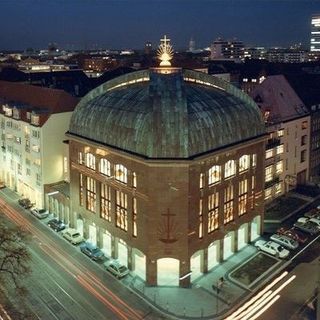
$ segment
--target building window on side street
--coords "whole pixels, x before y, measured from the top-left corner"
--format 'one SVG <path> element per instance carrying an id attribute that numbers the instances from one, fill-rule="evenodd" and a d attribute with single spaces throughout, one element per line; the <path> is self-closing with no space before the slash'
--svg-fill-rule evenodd
<path id="1" fill-rule="evenodd" d="M 221 180 L 221 166 L 215 165 L 209 169 L 208 180 L 208 182 L 209 186 L 218 182 Z"/>
<path id="2" fill-rule="evenodd" d="M 124 193 L 118 190 L 116 190 L 116 227 L 120 228 L 122 230 L 127 231 L 128 227 L 127 214 L 127 194 Z"/>
<path id="3" fill-rule="evenodd" d="M 265 200 L 270 199 L 272 195 L 272 188 L 267 188 L 269 189 L 265 189 Z"/>
<path id="4" fill-rule="evenodd" d="M 225 174 L 224 178 L 228 178 L 234 176 L 236 173 L 236 164 L 235 160 L 230 160 L 225 163 Z"/>
<path id="5" fill-rule="evenodd" d="M 111 187 L 104 184 L 101 184 L 101 218 L 102 218 L 110 222 L 111 220 Z"/>
<path id="6" fill-rule="evenodd" d="M 137 237 L 137 200 L 134 196 L 133 201 L 133 205 L 132 203 L 133 208 L 132 223 L 133 236 L 136 237 Z"/>
<path id="7" fill-rule="evenodd" d="M 306 150 L 302 150 L 301 153 L 301 157 L 300 162 L 302 163 L 306 161 L 306 157 L 307 151 Z"/>
<path id="8" fill-rule="evenodd" d="M 199 202 L 199 232 L 198 230 L 199 234 L 199 237 L 200 239 L 203 238 L 203 199 L 200 199 Z"/>
<path id="9" fill-rule="evenodd" d="M 90 211 L 95 213 L 96 211 L 96 182 L 93 178 L 89 177 L 87 177 L 86 193 L 87 197 L 86 199 L 87 201 L 87 209 Z"/>
<path id="10" fill-rule="evenodd" d="M 216 192 L 213 194 L 209 195 L 208 200 L 208 233 L 210 233 L 218 229 L 219 225 L 218 213 L 219 209 L 219 194 L 220 193 Z"/>
<path id="11" fill-rule="evenodd" d="M 245 179 L 239 182 L 239 217 L 247 212 L 247 208 L 248 190 L 248 181 L 249 180 Z"/>
<path id="12" fill-rule="evenodd" d="M 233 201 L 234 197 L 233 192 L 233 185 L 229 185 L 226 189 L 225 187 L 224 196 L 224 224 L 226 224 L 232 221 L 233 221 L 234 217 L 233 212 Z"/>
<path id="13" fill-rule="evenodd" d="M 110 177 L 111 175 L 111 165 L 110 161 L 109 161 L 106 159 L 100 159 L 99 166 L 100 173 L 101 173 L 105 175 Z"/>
<path id="14" fill-rule="evenodd" d="M 116 164 L 115 169 L 115 178 L 116 180 L 121 182 L 127 184 L 127 177 L 128 171 L 126 167 L 120 164 Z"/>

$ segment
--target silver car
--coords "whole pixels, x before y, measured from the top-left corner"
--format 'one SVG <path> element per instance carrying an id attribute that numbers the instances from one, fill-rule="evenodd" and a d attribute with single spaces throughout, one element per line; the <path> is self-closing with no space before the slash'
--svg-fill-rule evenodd
<path id="1" fill-rule="evenodd" d="M 44 219 L 44 218 L 48 217 L 49 213 L 48 210 L 44 209 L 39 209 L 35 208 L 30 210 L 33 215 L 40 219 Z"/>
<path id="2" fill-rule="evenodd" d="M 272 240 L 277 243 L 278 243 L 287 248 L 290 249 L 294 250 L 298 248 L 299 244 L 298 242 L 293 239 L 288 237 L 284 235 L 277 234 L 273 234 L 270 238 Z"/>
<path id="3" fill-rule="evenodd" d="M 111 260 L 111 261 L 105 263 L 104 265 L 107 271 L 108 271 L 118 278 L 118 279 L 124 277 L 129 274 L 129 270 L 126 266 L 122 265 L 119 261 L 115 260 Z"/>

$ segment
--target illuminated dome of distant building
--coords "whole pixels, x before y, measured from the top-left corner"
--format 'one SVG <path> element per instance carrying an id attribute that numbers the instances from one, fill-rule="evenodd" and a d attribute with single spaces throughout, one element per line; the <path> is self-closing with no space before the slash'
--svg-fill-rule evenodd
<path id="1" fill-rule="evenodd" d="M 177 159 L 187 159 L 256 137 L 265 133 L 265 127 L 259 109 L 253 100 L 240 90 L 222 80 L 203 73 L 176 68 L 160 69 L 162 68 L 139 71 L 121 76 L 105 83 L 90 92 L 80 101 L 72 115 L 69 129 L 69 133 L 111 147 L 148 158 Z"/>

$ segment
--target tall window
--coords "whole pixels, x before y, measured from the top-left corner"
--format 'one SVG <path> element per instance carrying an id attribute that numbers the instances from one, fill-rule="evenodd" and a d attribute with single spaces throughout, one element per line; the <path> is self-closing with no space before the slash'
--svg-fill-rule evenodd
<path id="1" fill-rule="evenodd" d="M 248 194 L 247 196 L 248 186 L 247 179 L 245 179 L 239 182 L 239 217 L 247 212 L 247 202 Z"/>
<path id="2" fill-rule="evenodd" d="M 273 177 L 273 170 L 272 165 L 265 168 L 265 182 L 271 181 Z"/>
<path id="3" fill-rule="evenodd" d="M 111 175 L 111 165 L 110 161 L 109 161 L 106 159 L 100 159 L 99 166 L 100 173 L 101 173 L 105 175 L 110 177 Z"/>
<path id="4" fill-rule="evenodd" d="M 227 178 L 235 175 L 236 173 L 236 165 L 235 160 L 230 160 L 225 163 L 225 178 Z"/>
<path id="5" fill-rule="evenodd" d="M 200 199 L 199 204 L 199 238 L 203 238 L 203 201 L 204 200 Z"/>
<path id="6" fill-rule="evenodd" d="M 93 178 L 89 177 L 87 177 L 86 193 L 87 197 L 87 209 L 92 212 L 95 212 L 96 210 L 96 182 Z"/>
<path id="7" fill-rule="evenodd" d="M 250 165 L 250 156 L 248 155 L 244 155 L 240 157 L 239 162 L 239 172 L 242 172 L 248 170 Z"/>
<path id="8" fill-rule="evenodd" d="M 127 223 L 127 195 L 124 193 L 120 191 L 116 190 L 116 226 L 121 229 L 125 231 L 127 231 L 128 228 Z"/>
<path id="9" fill-rule="evenodd" d="M 257 154 L 253 154 L 252 157 L 252 167 L 256 167 L 257 159 Z"/>
<path id="10" fill-rule="evenodd" d="M 84 164 L 84 157 L 82 152 L 80 151 L 78 154 L 78 163 L 80 164 Z"/>
<path id="11" fill-rule="evenodd" d="M 83 191 L 84 193 L 83 184 L 83 175 L 84 174 L 80 173 L 79 178 L 79 198 L 80 206 L 83 206 L 84 204 Z"/>
<path id="12" fill-rule="evenodd" d="M 208 196 L 208 233 L 210 233 L 213 231 L 218 229 L 219 225 L 218 217 L 219 201 L 219 193 L 217 192 Z"/>
<path id="13" fill-rule="evenodd" d="M 276 165 L 276 174 L 281 174 L 283 171 L 283 161 L 281 160 L 277 162 Z"/>
<path id="14" fill-rule="evenodd" d="M 254 209 L 254 205 L 255 201 L 254 202 L 255 198 L 254 200 L 255 194 L 255 176 L 252 176 L 251 179 L 251 187 L 250 202 L 250 209 Z"/>
<path id="15" fill-rule="evenodd" d="M 233 185 L 229 185 L 226 189 L 225 187 L 224 196 L 224 224 L 226 224 L 233 220 L 234 216 L 233 215 Z"/>
<path id="16" fill-rule="evenodd" d="M 95 170 L 96 168 L 95 160 L 95 156 L 91 153 L 87 153 L 85 154 L 86 156 L 86 160 L 85 158 L 86 163 L 85 163 L 88 168 Z"/>
<path id="17" fill-rule="evenodd" d="M 127 182 L 127 168 L 124 166 L 120 164 L 116 164 L 115 169 L 115 178 L 116 180 L 126 184 Z"/>
<path id="18" fill-rule="evenodd" d="M 133 188 L 137 188 L 137 177 L 136 172 L 133 172 L 132 175 L 132 180 Z"/>
<path id="19" fill-rule="evenodd" d="M 204 185 L 204 174 L 202 173 L 200 173 L 199 185 L 200 189 L 203 189 Z"/>
<path id="20" fill-rule="evenodd" d="M 213 166 L 209 169 L 209 181 L 208 179 L 209 186 L 220 181 L 221 179 L 221 167 L 217 165 Z"/>
<path id="21" fill-rule="evenodd" d="M 111 187 L 104 184 L 101 184 L 101 213 L 100 213 L 102 218 L 110 222 L 111 220 Z"/>
<path id="22" fill-rule="evenodd" d="M 132 225 L 133 235 L 135 237 L 137 237 L 137 200 L 134 196 L 133 201 L 133 205 L 132 203 L 133 211 L 132 219 L 133 227 Z"/>
<path id="23" fill-rule="evenodd" d="M 276 147 L 276 154 L 282 154 L 284 151 L 284 145 L 282 144 Z"/>

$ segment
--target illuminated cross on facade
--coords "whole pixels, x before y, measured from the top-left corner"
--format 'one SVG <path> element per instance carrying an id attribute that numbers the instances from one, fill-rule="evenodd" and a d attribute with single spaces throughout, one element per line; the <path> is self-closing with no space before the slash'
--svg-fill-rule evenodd
<path id="1" fill-rule="evenodd" d="M 165 243 L 173 243 L 177 241 L 174 234 L 173 234 L 175 230 L 175 225 L 173 221 L 173 217 L 176 215 L 169 212 L 171 211 L 168 209 L 167 208 L 167 213 L 162 214 L 162 215 L 164 218 L 165 219 L 163 227 L 161 231 L 161 237 L 159 240 Z"/>

